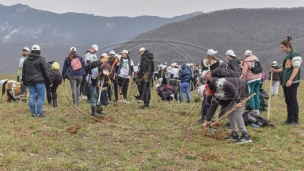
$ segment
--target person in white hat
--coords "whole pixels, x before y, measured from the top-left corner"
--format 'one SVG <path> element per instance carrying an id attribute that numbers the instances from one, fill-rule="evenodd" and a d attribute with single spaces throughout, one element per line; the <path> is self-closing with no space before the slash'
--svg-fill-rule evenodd
<path id="1" fill-rule="evenodd" d="M 144 105 L 139 107 L 142 109 L 151 107 L 150 106 L 151 92 L 150 88 L 151 90 L 154 68 L 154 58 L 153 54 L 144 48 L 140 48 L 139 53 L 139 54 L 141 57 L 140 62 L 140 66 L 138 74 L 138 79 L 141 80 L 140 83 L 140 93 L 141 99 L 142 101 L 143 99 Z"/>
<path id="2" fill-rule="evenodd" d="M 278 94 L 278 89 L 281 79 L 280 73 L 273 73 L 272 84 L 272 94 L 270 95 L 275 96 Z M 272 68 L 276 70 L 278 69 L 282 69 L 278 66 L 277 61 L 273 61 L 271 67 Z M 269 81 L 271 78 L 271 71 L 269 71 Z"/>
<path id="3" fill-rule="evenodd" d="M 85 60 L 86 64 L 88 64 L 97 60 L 98 59 L 96 53 L 98 51 L 98 47 L 95 43 L 87 52 L 85 56 Z"/>
<path id="4" fill-rule="evenodd" d="M 45 85 L 49 86 L 47 87 L 52 87 L 52 81 L 49 72 L 49 70 L 46 63 L 45 58 L 40 55 L 41 53 L 40 46 L 38 45 L 33 45 L 30 54 L 23 63 L 23 67 L 22 74 L 23 84 L 28 87 L 30 93 L 30 97 L 29 104 L 32 116 L 32 117 L 36 117 L 44 118 L 44 115 L 42 114 L 42 110 L 44 102 L 45 94 Z M 38 96 L 38 100 L 36 105 L 36 96 Z M 37 105 L 37 109 L 36 111 L 36 107 Z"/>
<path id="5" fill-rule="evenodd" d="M 240 77 L 242 70 L 240 66 L 240 61 L 237 59 L 235 54 L 233 50 L 229 50 L 224 54 L 226 54 L 226 58 L 227 58 L 229 62 L 228 63 L 227 69 L 230 69 L 236 72 L 238 78 L 239 77 Z"/>
<path id="6" fill-rule="evenodd" d="M 256 95 L 251 98 L 250 98 L 249 102 L 251 110 L 255 111 L 258 114 L 260 114 L 259 109 L 260 109 L 260 105 L 259 92 L 260 86 L 262 82 L 261 78 L 262 78 L 261 72 L 256 74 L 251 71 L 252 67 L 253 61 L 258 61 L 258 59 L 255 55 L 254 56 L 250 50 L 246 50 L 244 54 L 245 57 L 244 64 L 242 72 L 243 77 L 247 82 L 250 88 L 250 95 L 254 93 L 256 93 Z"/>
<path id="7" fill-rule="evenodd" d="M 121 53 L 121 58 L 118 64 L 117 63 L 118 67 L 116 74 L 115 72 L 114 80 L 117 76 L 117 84 L 118 82 L 120 96 L 118 102 L 124 102 L 129 103 L 127 100 L 127 93 L 128 89 L 129 81 L 131 77 L 134 78 L 134 67 L 133 69 L 134 64 L 131 58 L 130 58 L 128 50 L 123 50 Z"/>
<path id="8" fill-rule="evenodd" d="M 213 50 L 214 49 L 209 49 L 207 52 L 207 58 L 202 61 L 201 64 L 203 72 L 205 70 L 213 70 L 213 69 L 218 67 L 219 66 L 219 62 L 216 59 L 216 57 L 217 51 Z"/>
<path id="9" fill-rule="evenodd" d="M 19 61 L 19 64 L 17 74 L 17 80 L 18 82 L 22 82 L 22 72 L 23 64 L 24 60 L 28 57 L 30 51 L 28 47 L 25 47 L 21 50 L 23 51 L 22 56 Z"/>

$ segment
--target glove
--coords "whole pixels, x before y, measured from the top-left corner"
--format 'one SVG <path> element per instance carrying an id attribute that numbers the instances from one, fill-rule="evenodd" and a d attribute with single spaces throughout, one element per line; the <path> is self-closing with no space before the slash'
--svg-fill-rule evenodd
<path id="1" fill-rule="evenodd" d="M 20 82 L 19 78 L 21 77 L 17 76 L 17 82 Z"/>

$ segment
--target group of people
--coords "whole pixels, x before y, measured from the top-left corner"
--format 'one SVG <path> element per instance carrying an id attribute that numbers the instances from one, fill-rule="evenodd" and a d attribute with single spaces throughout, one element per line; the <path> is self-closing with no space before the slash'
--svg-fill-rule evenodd
<path id="1" fill-rule="evenodd" d="M 98 108 L 98 103 L 106 106 L 109 100 L 128 103 L 128 88 L 132 77 L 136 82 L 138 93 L 137 98 L 144 104 L 139 108 L 144 109 L 150 107 L 151 94 L 150 90 L 153 84 L 154 66 L 154 58 L 153 54 L 144 48 L 140 48 L 138 53 L 141 57 L 138 69 L 134 70 L 134 63 L 131 58 L 128 50 L 122 50 L 119 56 L 112 49 L 109 54 L 104 53 L 97 58 L 98 46 L 94 44 L 86 53 L 83 57 L 78 55 L 75 47 L 71 47 L 69 55 L 65 58 L 62 71 L 60 75 L 58 63 L 54 61 L 46 63 L 45 58 L 41 56 L 41 50 L 39 45 L 33 45 L 30 52 L 28 47 L 23 48 L 23 55 L 20 61 L 17 76 L 17 80 L 21 82 L 28 87 L 30 94 L 30 99 L 29 104 L 31 111 L 32 117 L 44 117 L 42 111 L 45 95 L 47 89 L 48 103 L 57 108 L 57 97 L 56 90 L 59 85 L 67 79 L 69 80 L 72 91 L 72 99 L 75 106 L 79 105 L 80 96 L 86 97 L 91 104 L 92 112 L 92 116 L 97 117 L 104 111 Z M 250 109 L 257 114 L 260 114 L 260 106 L 259 91 L 263 77 L 262 72 L 255 69 L 259 66 L 258 58 L 249 50 L 244 51 L 244 60 L 238 59 L 233 50 L 229 50 L 225 53 L 228 61 L 227 65 L 216 59 L 217 50 L 209 49 L 207 52 L 207 57 L 201 62 L 201 66 L 190 64 L 183 64 L 179 66 L 175 63 L 168 67 L 166 63 L 158 65 L 158 75 L 161 83 L 167 84 L 165 80 L 170 79 L 178 79 L 180 98 L 181 103 L 184 99 L 183 93 L 186 91 L 187 101 L 191 102 L 190 89 L 195 89 L 198 84 L 196 80 L 200 80 L 202 84 L 199 89 L 200 95 L 204 97 L 202 104 L 201 113 L 202 117 L 198 122 L 203 124 L 205 127 L 209 126 L 217 108 L 220 104 L 221 108 L 220 117 L 235 106 L 237 108 L 229 115 L 228 122 L 233 132 L 225 138 L 240 143 L 252 142 L 249 136 L 242 117 L 244 105 L 243 100 L 255 93 L 252 98 L 249 99 Z M 287 120 L 283 124 L 294 125 L 298 125 L 298 115 L 299 109 L 297 99 L 297 91 L 300 81 L 300 72 L 302 60 L 299 53 L 292 48 L 290 35 L 286 40 L 281 41 L 281 50 L 287 54 L 281 69 L 275 60 L 269 72 L 273 74 L 273 83 L 272 96 L 278 95 L 278 88 L 280 80 L 283 89 L 287 106 Z M 240 129 L 241 136 L 237 133 Z M 192 83 L 193 88 L 190 88 Z"/>
<path id="2" fill-rule="evenodd" d="M 116 96 L 114 102 L 123 102 L 128 103 L 128 89 L 130 81 L 136 74 L 139 94 L 139 98 L 144 104 L 140 108 L 142 109 L 150 107 L 150 103 L 151 95 L 150 91 L 152 84 L 152 79 L 154 68 L 154 55 L 144 48 L 140 48 L 139 53 L 141 57 L 140 62 L 140 68 L 137 69 L 136 73 L 134 71 L 134 64 L 127 50 L 122 50 L 120 55 L 111 50 L 109 56 L 104 53 L 99 57 L 97 57 L 96 52 L 98 52 L 98 46 L 94 44 L 86 53 L 84 56 L 78 56 L 76 47 L 71 47 L 69 55 L 64 60 L 63 68 L 61 74 L 59 71 L 59 63 L 54 61 L 46 62 L 45 58 L 41 56 L 41 50 L 39 45 L 33 45 L 31 51 L 26 47 L 22 48 L 23 52 L 19 65 L 17 75 L 17 81 L 22 82 L 29 89 L 30 97 L 29 103 L 31 111 L 32 117 L 38 117 L 42 118 L 46 117 L 42 113 L 46 89 L 47 93 L 48 104 L 57 107 L 57 95 L 56 91 L 59 85 L 67 79 L 69 80 L 72 92 L 72 100 L 74 106 L 78 106 L 81 95 L 86 98 L 91 105 L 92 112 L 92 116 L 97 117 L 101 114 L 104 113 L 101 105 L 108 105 L 108 99 L 112 100 L 113 93 Z M 114 93 L 111 92 L 114 88 Z"/>

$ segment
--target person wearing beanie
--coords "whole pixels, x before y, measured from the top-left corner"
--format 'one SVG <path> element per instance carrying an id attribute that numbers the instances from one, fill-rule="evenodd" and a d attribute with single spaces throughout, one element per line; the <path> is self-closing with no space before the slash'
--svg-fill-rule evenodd
<path id="1" fill-rule="evenodd" d="M 30 94 L 30 99 L 29 104 L 31 112 L 32 117 L 38 117 L 42 118 L 46 117 L 42 114 L 43 103 L 44 105 L 45 91 L 45 83 L 48 87 L 52 87 L 52 81 L 50 77 L 47 65 L 44 57 L 41 56 L 41 50 L 39 45 L 33 45 L 31 51 L 30 55 L 24 60 L 23 65 L 23 69 L 22 74 L 23 84 L 28 87 Z M 37 104 L 37 111 L 36 108 L 36 96 L 38 97 Z"/>

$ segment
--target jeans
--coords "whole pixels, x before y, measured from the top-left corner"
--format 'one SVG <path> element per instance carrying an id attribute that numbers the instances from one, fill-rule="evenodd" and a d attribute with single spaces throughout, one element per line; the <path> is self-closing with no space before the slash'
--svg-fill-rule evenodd
<path id="1" fill-rule="evenodd" d="M 277 95 L 278 93 L 278 87 L 280 83 L 280 81 L 272 81 L 272 95 Z"/>
<path id="2" fill-rule="evenodd" d="M 256 95 L 251 98 L 250 98 L 249 102 L 251 110 L 259 110 L 260 108 L 259 90 L 260 88 L 261 80 L 256 80 L 256 81 L 249 83 L 250 91 L 250 95 L 254 93 L 256 93 Z"/>
<path id="3" fill-rule="evenodd" d="M 294 83 L 289 87 L 283 86 L 284 94 L 285 98 L 285 102 L 287 106 L 287 113 L 288 111 L 287 118 L 287 122 L 290 123 L 298 123 L 298 116 L 299 108 L 297 98 L 297 90 L 300 83 Z"/>
<path id="4" fill-rule="evenodd" d="M 34 114 L 36 114 L 42 114 L 42 110 L 44 102 L 45 94 L 45 85 L 44 83 L 42 84 L 34 84 L 28 85 L 28 87 L 30 94 L 30 99 L 29 104 L 32 116 Z M 37 107 L 37 113 L 36 112 L 36 95 L 38 96 Z"/>
<path id="5" fill-rule="evenodd" d="M 83 77 L 84 76 L 71 76 L 70 79 L 70 83 L 72 91 L 72 95 L 73 101 L 74 104 L 78 104 L 79 103 L 80 87 Z"/>
<path id="6" fill-rule="evenodd" d="M 184 94 L 182 93 L 186 92 L 188 102 L 190 102 L 191 99 L 190 94 L 189 86 L 189 82 L 183 82 L 181 83 L 180 92 L 180 101 L 181 103 L 184 99 Z"/>
<path id="7" fill-rule="evenodd" d="M 94 107 L 96 107 L 97 99 L 98 98 L 97 95 L 98 95 L 97 91 L 97 87 L 92 84 L 88 83 L 88 87 L 90 91 L 91 95 L 91 99 L 90 103 L 91 101 L 91 106 Z"/>

